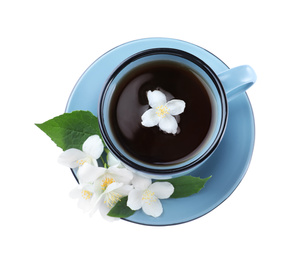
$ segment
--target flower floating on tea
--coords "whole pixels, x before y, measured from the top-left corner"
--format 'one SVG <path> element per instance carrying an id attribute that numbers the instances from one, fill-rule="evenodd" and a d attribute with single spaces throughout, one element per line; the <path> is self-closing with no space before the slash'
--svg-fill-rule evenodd
<path id="1" fill-rule="evenodd" d="M 151 108 L 144 113 L 141 118 L 142 120 L 142 125 L 146 127 L 152 127 L 158 125 L 160 129 L 167 133 L 176 134 L 178 129 L 178 124 L 175 117 L 176 116 L 184 112 L 185 106 L 186 105 L 184 101 L 176 99 L 171 100 L 167 102 L 166 96 L 159 90 L 149 91 L 148 90 L 147 95 L 148 101 Z"/>
<path id="2" fill-rule="evenodd" d="M 158 182 L 152 183 L 151 179 L 146 178 L 138 176 L 134 176 L 132 183 L 134 187 L 134 189 L 130 191 L 127 202 L 127 206 L 133 210 L 137 210 L 142 209 L 146 214 L 154 217 L 158 217 L 162 214 L 163 210 L 162 203 L 161 205 L 160 199 L 167 199 L 174 193 L 174 188 L 172 184 L 168 182 Z"/>
<path id="3" fill-rule="evenodd" d="M 97 159 L 99 159 L 104 149 L 104 147 L 103 143 L 101 139 L 98 135 L 93 135 L 86 139 L 87 140 L 83 143 L 82 150 L 82 151 L 78 149 L 72 148 L 65 151 L 59 156 L 58 161 L 59 163 L 71 168 L 81 167 L 84 163 L 89 163 L 93 165 L 97 166 Z"/>

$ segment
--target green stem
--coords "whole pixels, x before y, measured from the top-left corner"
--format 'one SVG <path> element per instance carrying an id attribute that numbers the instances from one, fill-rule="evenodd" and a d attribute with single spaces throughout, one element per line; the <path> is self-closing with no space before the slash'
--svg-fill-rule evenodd
<path id="1" fill-rule="evenodd" d="M 107 163 L 106 163 L 102 157 L 102 155 L 100 158 L 104 166 L 104 168 L 108 168 L 109 167 Z"/>

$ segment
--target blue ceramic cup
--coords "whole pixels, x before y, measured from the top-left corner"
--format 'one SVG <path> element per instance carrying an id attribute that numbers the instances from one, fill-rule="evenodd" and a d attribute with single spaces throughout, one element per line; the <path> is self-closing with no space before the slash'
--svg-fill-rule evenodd
<path id="1" fill-rule="evenodd" d="M 102 91 L 99 102 L 98 116 L 101 133 L 104 140 L 111 153 L 127 168 L 138 174 L 154 179 L 165 179 L 177 177 L 188 174 L 195 169 L 204 163 L 217 148 L 225 132 L 228 119 L 228 102 L 232 101 L 238 94 L 243 93 L 256 82 L 256 74 L 250 66 L 246 65 L 233 68 L 217 74 L 212 69 L 205 61 L 192 54 L 180 49 L 164 47 L 165 48 L 152 48 L 140 51 L 134 54 L 122 62 L 112 73 L 106 82 Z M 127 147 L 116 138 L 114 126 L 110 124 L 111 116 L 112 98 L 119 84 L 124 77 L 133 71 L 152 62 L 157 62 L 160 64 L 167 61 L 176 63 L 190 70 L 203 82 L 212 104 L 213 110 L 210 130 L 202 143 L 187 159 L 178 163 L 166 164 L 148 163 L 129 153 Z"/>

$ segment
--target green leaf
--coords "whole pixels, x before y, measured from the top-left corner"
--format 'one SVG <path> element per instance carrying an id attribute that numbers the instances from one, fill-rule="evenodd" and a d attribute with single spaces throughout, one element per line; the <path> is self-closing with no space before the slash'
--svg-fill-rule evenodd
<path id="1" fill-rule="evenodd" d="M 188 176 L 184 176 L 180 177 L 167 180 L 163 180 L 169 182 L 174 186 L 174 191 L 170 198 L 178 198 L 187 197 L 198 192 L 204 187 L 206 183 L 212 176 L 203 179 L 198 177 Z"/>
<path id="2" fill-rule="evenodd" d="M 126 204 L 127 204 L 127 200 L 128 196 L 124 197 L 119 201 L 116 204 L 108 213 L 107 215 L 112 217 L 125 218 L 126 218 L 134 214 L 135 212 L 135 211 L 130 209 Z"/>
<path id="3" fill-rule="evenodd" d="M 100 137 L 100 132 L 97 117 L 93 115 L 90 111 L 74 111 L 70 113 L 65 113 L 52 119 L 40 124 L 34 124 L 38 127 L 50 137 L 54 141 L 56 145 L 64 150 L 64 151 L 71 148 L 81 149 L 84 142 L 89 136 L 98 134 Z"/>

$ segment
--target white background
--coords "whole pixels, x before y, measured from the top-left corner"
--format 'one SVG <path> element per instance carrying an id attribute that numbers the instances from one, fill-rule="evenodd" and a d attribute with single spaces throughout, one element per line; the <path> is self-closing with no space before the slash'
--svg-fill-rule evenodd
<path id="1" fill-rule="evenodd" d="M 0 1 L 0 18 L 1 148 L 1 172 L 0 259 L 228 259 L 304 259 L 303 244 L 304 223 L 303 130 L 303 65 L 304 51 L 303 28 L 304 22 L 302 1 L 263 0 L 259 1 L 230 0 L 226 1 L 163 0 L 145 1 L 128 0 L 98 1 L 55 1 Z M 133 224 L 122 220 L 114 223 L 108 223 L 97 214 L 91 218 L 78 209 L 75 201 L 69 198 L 69 192 L 76 184 L 69 170 L 56 162 L 61 150 L 33 123 L 41 123 L 64 112 L 65 106 L 72 88 L 85 69 L 102 54 L 116 46 L 131 40 L 155 36 L 176 38 L 197 44 L 218 56 L 230 67 L 247 64 L 254 68 L 258 76 L 257 82 L 248 92 L 255 115 L 256 125 L 256 140 L 254 153 L 250 167 L 244 179 L 234 193 L 220 206 L 208 214 L 187 224 L 165 227 L 150 227 Z"/>

